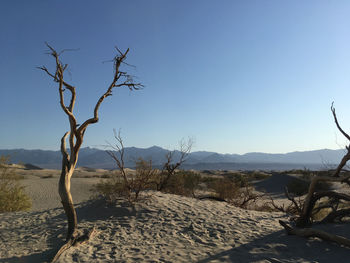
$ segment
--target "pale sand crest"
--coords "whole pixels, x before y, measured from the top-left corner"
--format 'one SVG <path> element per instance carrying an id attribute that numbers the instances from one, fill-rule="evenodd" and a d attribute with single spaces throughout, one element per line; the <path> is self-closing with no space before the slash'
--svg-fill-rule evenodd
<path id="1" fill-rule="evenodd" d="M 251 211 L 239 209 L 225 203 L 206 200 L 202 201 L 181 196 L 152 192 L 148 199 L 132 208 L 121 203 L 115 206 L 108 207 L 103 200 L 85 201 L 76 206 L 80 229 L 90 229 L 95 225 L 99 233 L 87 244 L 67 251 L 58 262 L 213 262 L 350 262 L 350 249 L 316 239 L 305 239 L 293 236 L 287 236 L 278 222 L 279 219 L 288 219 L 282 214 Z M 52 208 L 59 206 L 57 191 L 57 178 L 48 178 L 33 182 L 26 182 L 32 195 L 34 190 L 41 188 L 41 195 L 34 198 L 34 208 L 38 211 L 0 214 L 0 262 L 49 262 L 64 240 L 66 228 L 65 217 L 61 208 Z M 73 198 L 80 201 L 89 197 L 88 187 L 94 180 L 73 178 Z M 347 225 L 332 226 L 331 232 L 349 236 L 350 232 Z"/>

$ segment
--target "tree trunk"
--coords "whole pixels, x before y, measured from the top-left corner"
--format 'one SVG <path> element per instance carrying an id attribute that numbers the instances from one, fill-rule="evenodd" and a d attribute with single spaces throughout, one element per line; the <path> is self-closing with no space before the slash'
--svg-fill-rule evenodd
<path id="1" fill-rule="evenodd" d="M 73 174 L 74 170 L 75 167 L 70 167 L 70 169 L 66 169 L 66 166 L 63 164 L 62 170 L 59 182 L 59 193 L 64 210 L 67 217 L 68 223 L 68 228 L 66 240 L 68 241 L 70 239 L 75 237 L 76 236 L 77 224 L 77 217 L 71 193 L 70 192 L 70 181 Z"/>

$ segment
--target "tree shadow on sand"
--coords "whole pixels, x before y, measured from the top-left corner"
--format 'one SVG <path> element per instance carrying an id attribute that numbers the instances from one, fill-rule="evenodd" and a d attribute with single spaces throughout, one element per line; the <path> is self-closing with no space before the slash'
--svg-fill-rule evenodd
<path id="1" fill-rule="evenodd" d="M 57 208 L 38 212 L 31 212 L 23 215 L 30 218 L 29 220 L 39 217 L 48 212 L 54 216 L 49 216 L 44 224 L 37 225 L 34 221 L 31 225 L 21 226 L 13 226 L 12 231 L 21 229 L 22 234 L 26 235 L 28 244 L 33 244 L 33 253 L 23 256 L 18 256 L 0 259 L 0 263 L 27 263 L 50 262 L 64 242 L 66 237 L 67 225 L 66 217 L 62 208 Z M 87 228 L 92 228 L 99 220 L 104 221 L 112 217 L 118 221 L 116 222 L 122 222 L 136 215 L 135 209 L 129 206 L 124 203 L 120 203 L 115 206 L 108 205 L 105 201 L 98 199 L 96 200 L 90 200 L 76 205 L 76 209 L 79 223 L 78 224 L 82 229 Z M 47 236 L 46 240 L 47 248 L 42 250 L 40 248 L 36 248 L 34 244 L 38 242 L 41 234 Z M 33 233 L 37 233 L 34 236 Z"/>
<path id="2" fill-rule="evenodd" d="M 288 236 L 283 229 L 271 234 L 256 239 L 249 243 L 237 246 L 219 253 L 211 255 L 197 262 L 200 263 L 206 263 L 214 261 L 223 262 L 237 262 L 241 263 L 256 262 L 265 262 L 278 263 L 282 262 L 286 263 L 303 262 L 347 262 L 350 256 L 350 249 L 338 245 L 333 243 L 322 241 L 318 239 L 307 239 L 294 236 Z M 333 232 L 344 235 L 344 230 L 348 226 L 344 224 L 345 225 L 327 226 L 328 230 L 331 228 Z M 350 231 L 346 230 L 349 235 Z"/>

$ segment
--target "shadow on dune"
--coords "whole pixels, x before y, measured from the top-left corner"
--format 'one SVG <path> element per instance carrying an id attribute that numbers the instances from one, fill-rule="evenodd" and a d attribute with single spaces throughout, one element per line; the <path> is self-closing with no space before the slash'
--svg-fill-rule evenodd
<path id="1" fill-rule="evenodd" d="M 105 200 L 101 199 L 94 199 L 87 201 L 83 202 L 76 206 L 76 210 L 78 218 L 78 222 L 90 222 L 92 223 L 101 220 L 103 221 L 112 217 L 116 218 L 121 217 L 127 217 L 136 216 L 136 210 L 132 207 L 126 203 L 121 201 L 115 205 L 111 204 L 108 204 Z"/>
<path id="2" fill-rule="evenodd" d="M 65 230 L 61 229 L 64 217 L 49 217 L 47 222 L 43 224 L 37 224 L 33 222 L 32 224 L 24 226 L 15 226 L 11 227 L 10 231 L 16 232 L 21 229 L 21 236 L 25 235 L 26 241 L 28 244 L 32 244 L 33 253 L 23 256 L 18 257 L 4 258 L 0 259 L 0 263 L 24 263 L 45 262 L 49 262 L 53 257 L 57 251 L 57 244 L 60 244 L 61 240 L 58 236 Z M 25 215 L 25 217 L 29 217 L 29 220 L 40 218 L 43 215 L 49 211 L 54 214 L 58 212 L 58 208 L 45 211 L 31 212 Z M 46 244 L 47 242 L 48 249 L 40 251 L 40 243 L 37 248 L 34 244 L 38 244 L 38 238 L 40 238 L 40 235 L 47 235 Z"/>
<path id="3" fill-rule="evenodd" d="M 45 214 L 49 213 L 46 222 L 37 226 L 34 222 L 29 225 L 23 226 L 14 226 L 8 231 L 21 231 L 21 234 L 27 237 L 26 242 L 33 244 L 33 253 L 24 256 L 5 258 L 0 259 L 0 263 L 27 263 L 50 262 L 58 250 L 64 243 L 67 226 L 66 218 L 62 207 L 48 210 L 36 212 L 24 213 L 24 216 L 31 220 L 39 218 Z M 121 223 L 131 217 L 136 216 L 136 210 L 125 204 L 121 203 L 115 206 L 109 206 L 104 200 L 98 199 L 96 200 L 90 200 L 76 205 L 76 209 L 78 218 L 78 229 L 92 228 L 97 221 L 103 221 L 111 218 L 112 217 Z M 35 243 L 38 243 L 38 235 L 43 235 L 47 236 L 46 241 L 47 247 L 45 251 L 35 247 Z"/>
<path id="4" fill-rule="evenodd" d="M 273 173 L 271 176 L 266 179 L 262 180 L 258 182 L 254 183 L 254 187 L 259 191 L 262 191 L 270 194 L 277 195 L 284 195 L 285 191 L 285 186 L 292 180 L 293 180 L 297 179 L 293 176 L 285 174 Z"/>
<path id="5" fill-rule="evenodd" d="M 299 262 L 347 262 L 350 255 L 350 249 L 328 242 L 322 241 L 318 239 L 306 239 L 294 236 L 287 236 L 284 230 L 280 230 L 269 235 L 256 239 L 249 243 L 235 247 L 231 249 L 215 254 L 196 262 L 199 263 L 206 263 L 214 261 L 223 262 L 237 262 L 241 263 L 256 262 L 286 263 Z M 342 229 L 346 229 L 347 225 L 342 225 L 338 230 L 336 226 L 328 226 L 336 232 L 343 232 Z"/>

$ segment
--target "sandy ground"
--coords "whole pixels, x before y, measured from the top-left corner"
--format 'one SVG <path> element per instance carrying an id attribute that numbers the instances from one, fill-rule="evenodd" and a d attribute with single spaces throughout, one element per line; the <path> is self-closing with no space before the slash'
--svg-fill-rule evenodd
<path id="1" fill-rule="evenodd" d="M 91 185 L 99 180 L 96 178 L 72 178 L 72 195 L 77 204 L 78 223 L 81 229 L 91 229 L 94 225 L 99 233 L 87 244 L 76 248 L 72 248 L 62 255 L 59 262 L 215 262 L 350 262 L 350 249 L 316 239 L 305 239 L 294 236 L 287 236 L 278 222 L 279 219 L 288 220 L 283 214 L 243 210 L 221 202 L 202 200 L 155 192 L 148 192 L 149 197 L 143 202 L 133 207 L 120 203 L 114 206 L 109 206 L 102 200 L 89 200 Z M 57 191 L 57 178 L 36 178 L 22 180 L 33 199 L 33 211 L 0 214 L 0 262 L 49 262 L 64 241 L 66 229 L 65 216 L 59 202 Z M 350 237 L 350 230 L 348 225 L 323 226 L 332 232 Z"/>

